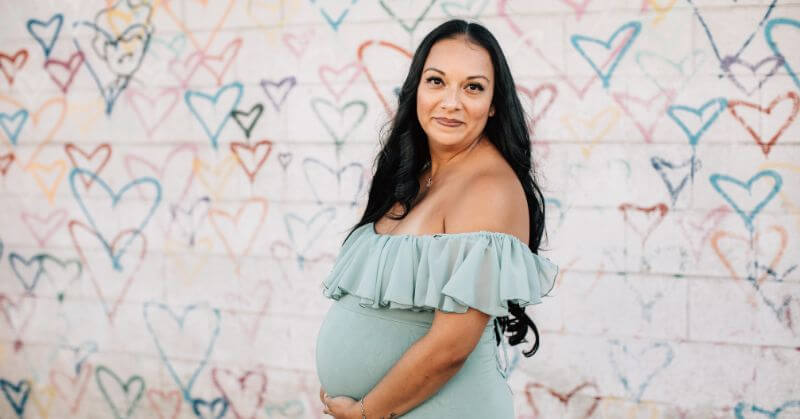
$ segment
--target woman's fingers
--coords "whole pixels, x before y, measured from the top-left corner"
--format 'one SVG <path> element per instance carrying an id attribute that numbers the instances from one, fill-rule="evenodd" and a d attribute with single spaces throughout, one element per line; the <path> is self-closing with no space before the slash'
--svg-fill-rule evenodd
<path id="1" fill-rule="evenodd" d="M 326 394 L 322 388 L 320 388 L 320 399 L 323 404 L 325 407 L 322 412 L 324 414 L 330 414 L 330 412 L 328 410 L 327 405 L 325 402 L 325 396 Z"/>

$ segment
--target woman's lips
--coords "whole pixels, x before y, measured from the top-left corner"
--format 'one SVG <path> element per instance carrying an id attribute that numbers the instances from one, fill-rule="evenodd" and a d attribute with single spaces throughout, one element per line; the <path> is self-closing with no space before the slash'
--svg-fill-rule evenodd
<path id="1" fill-rule="evenodd" d="M 452 120 L 449 121 L 445 119 L 441 118 L 434 118 L 439 124 L 450 127 L 454 127 L 458 126 L 462 124 L 462 122 L 452 122 Z"/>

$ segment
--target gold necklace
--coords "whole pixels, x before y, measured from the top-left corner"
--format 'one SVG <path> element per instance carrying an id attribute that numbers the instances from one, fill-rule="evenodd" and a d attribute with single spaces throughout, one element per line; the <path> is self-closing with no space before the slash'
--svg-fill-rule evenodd
<path id="1" fill-rule="evenodd" d="M 474 143 L 470 148 L 466 150 L 467 153 L 473 149 L 475 147 L 481 142 L 482 138 L 478 138 L 480 139 Z M 432 183 L 432 176 L 428 176 L 426 183 L 426 188 L 430 188 Z M 429 163 L 428 161 L 423 169 L 423 170 L 427 170 L 428 166 L 429 168 L 431 164 L 430 160 Z"/>
<path id="2" fill-rule="evenodd" d="M 427 179 L 425 184 L 426 188 L 430 188 L 430 187 L 432 183 L 432 176 L 428 175 Z M 430 162 L 426 162 L 423 168 L 423 171 L 425 171 L 431 166 L 431 162 L 429 161 Z"/>

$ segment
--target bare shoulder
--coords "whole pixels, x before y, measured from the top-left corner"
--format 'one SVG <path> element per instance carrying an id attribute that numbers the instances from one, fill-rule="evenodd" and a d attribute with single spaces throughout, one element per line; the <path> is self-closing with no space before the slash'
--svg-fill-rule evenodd
<path id="1" fill-rule="evenodd" d="M 446 233 L 453 233 L 483 231 L 493 231 L 511 234 L 515 236 L 525 243 L 529 241 L 529 217 L 527 201 L 522 185 L 506 161 L 501 164 L 490 164 L 468 175 L 461 184 L 458 193 L 453 196 L 445 210 L 444 223 Z"/>

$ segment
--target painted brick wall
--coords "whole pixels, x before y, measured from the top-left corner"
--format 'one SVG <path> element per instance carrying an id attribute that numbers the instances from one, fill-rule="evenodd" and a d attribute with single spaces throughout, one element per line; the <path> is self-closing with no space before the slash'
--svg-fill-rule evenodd
<path id="1" fill-rule="evenodd" d="M 233 0 L 136 2 L 7 0 L 0 3 L 0 387 L 0 417 L 55 418 L 322 417 L 314 361 L 315 335 L 329 304 L 319 289 L 347 230 L 363 211 L 379 135 L 415 46 L 428 31 L 452 15 L 483 22 L 499 40 L 511 64 L 520 95 L 535 126 L 533 150 L 549 213 L 544 254 L 562 267 L 553 296 L 527 310 L 542 331 L 541 350 L 531 359 L 512 351 L 510 376 L 518 417 L 800 417 L 800 365 L 800 131 L 800 2 L 784 0 L 561 0 L 513 1 Z"/>

